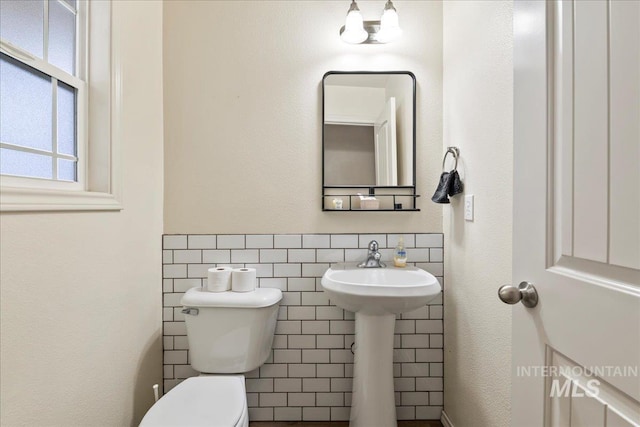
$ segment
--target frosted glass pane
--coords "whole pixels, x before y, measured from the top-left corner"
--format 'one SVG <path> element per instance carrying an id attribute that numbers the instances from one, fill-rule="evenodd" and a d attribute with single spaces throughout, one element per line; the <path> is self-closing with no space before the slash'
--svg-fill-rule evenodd
<path id="1" fill-rule="evenodd" d="M 1 53 L 0 55 L 0 141 L 7 143 L 49 151 L 52 151 L 52 85 L 49 77 Z"/>
<path id="2" fill-rule="evenodd" d="M 76 181 L 76 162 L 64 159 L 58 159 L 58 179 L 66 181 Z"/>
<path id="3" fill-rule="evenodd" d="M 49 1 L 49 43 L 48 62 L 62 69 L 70 74 L 75 74 L 75 15 L 56 0 Z"/>
<path id="4" fill-rule="evenodd" d="M 52 179 L 52 162 L 53 158 L 48 156 L 6 149 L 0 149 L 0 174 Z"/>
<path id="5" fill-rule="evenodd" d="M 76 90 L 66 84 L 59 82 L 58 87 L 57 99 L 58 103 L 58 152 L 64 154 L 76 156 Z"/>
<path id="6" fill-rule="evenodd" d="M 5 40 L 43 59 L 44 7 L 44 1 L 40 0 L 0 0 L 0 38 Z"/>

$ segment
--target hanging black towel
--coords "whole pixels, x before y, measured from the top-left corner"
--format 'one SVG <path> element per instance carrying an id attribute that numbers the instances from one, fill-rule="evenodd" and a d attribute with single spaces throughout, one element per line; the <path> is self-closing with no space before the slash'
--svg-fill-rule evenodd
<path id="1" fill-rule="evenodd" d="M 450 203 L 448 196 L 449 191 L 451 184 L 453 176 L 452 172 L 443 172 L 440 177 L 439 183 L 435 192 L 431 199 L 434 203 L 446 204 Z M 457 177 L 457 171 L 456 174 Z"/>
<path id="2" fill-rule="evenodd" d="M 463 184 L 461 180 L 457 171 L 458 170 L 454 170 L 450 172 L 451 176 L 447 194 L 450 196 L 453 196 L 463 192 Z"/>
<path id="3" fill-rule="evenodd" d="M 442 172 L 437 189 L 432 197 L 432 201 L 436 203 L 445 204 L 450 203 L 449 196 L 453 196 L 463 192 L 463 184 L 457 171 L 459 151 L 458 147 L 448 147 L 443 159 L 442 167 L 445 168 L 445 164 L 448 154 L 452 154 L 454 158 L 455 162 L 453 169 L 449 172 Z"/>

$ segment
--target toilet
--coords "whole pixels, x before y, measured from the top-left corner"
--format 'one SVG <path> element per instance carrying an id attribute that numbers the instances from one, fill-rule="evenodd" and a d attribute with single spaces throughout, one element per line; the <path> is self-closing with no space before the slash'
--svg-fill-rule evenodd
<path id="1" fill-rule="evenodd" d="M 151 407 L 142 420 L 140 427 L 181 426 L 247 427 L 249 422 L 244 373 L 256 369 L 266 361 L 270 354 L 282 292 L 278 289 L 260 288 L 250 292 L 209 292 L 197 287 L 187 291 L 181 301 L 185 318 L 189 347 L 190 365 L 202 375 L 184 380 L 161 398 Z"/>

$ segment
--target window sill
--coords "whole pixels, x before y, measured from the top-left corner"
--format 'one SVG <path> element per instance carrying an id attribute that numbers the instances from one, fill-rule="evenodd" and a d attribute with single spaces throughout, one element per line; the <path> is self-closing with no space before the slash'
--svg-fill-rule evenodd
<path id="1" fill-rule="evenodd" d="M 34 189 L 11 187 L 3 187 L 0 191 L 0 212 L 19 212 L 32 211 L 36 212 L 53 211 L 112 211 L 123 210 L 122 206 L 114 194 L 85 191 L 72 191 L 41 189 Z"/>

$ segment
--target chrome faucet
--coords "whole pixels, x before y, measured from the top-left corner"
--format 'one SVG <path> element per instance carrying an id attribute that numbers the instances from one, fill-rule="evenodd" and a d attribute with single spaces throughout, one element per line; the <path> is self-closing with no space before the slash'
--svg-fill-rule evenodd
<path id="1" fill-rule="evenodd" d="M 358 265 L 358 267 L 363 268 L 383 268 L 387 266 L 384 263 L 380 261 L 381 255 L 378 249 L 379 245 L 376 240 L 372 240 L 368 246 L 368 252 L 366 260 Z"/>

